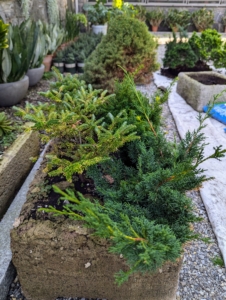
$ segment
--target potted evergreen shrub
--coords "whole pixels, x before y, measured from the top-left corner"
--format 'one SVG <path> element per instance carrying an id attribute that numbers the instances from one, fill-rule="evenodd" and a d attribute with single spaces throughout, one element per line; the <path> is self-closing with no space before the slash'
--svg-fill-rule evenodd
<path id="1" fill-rule="evenodd" d="M 85 64 L 85 61 L 91 54 L 95 49 L 98 44 L 99 44 L 101 40 L 103 35 L 101 33 L 97 34 L 95 34 L 91 32 L 92 33 L 83 33 L 79 35 L 78 39 L 71 47 L 73 50 L 74 55 L 77 63 L 78 71 L 79 73 L 83 73 L 84 68 Z"/>
<path id="2" fill-rule="evenodd" d="M 165 21 L 168 27 L 171 28 L 172 31 L 177 32 L 179 28 L 177 27 L 181 27 L 185 29 L 188 27 L 191 16 L 190 12 L 186 10 L 170 9 L 169 10 L 166 15 Z"/>
<path id="3" fill-rule="evenodd" d="M 210 29 L 206 29 L 199 36 L 195 31 L 189 39 L 185 31 L 183 35 L 180 31 L 180 38 L 181 39 L 177 40 L 175 34 L 173 40 L 166 44 L 166 48 L 165 55 L 163 59 L 163 63 L 164 67 L 168 67 L 170 72 L 175 75 L 177 75 L 181 72 L 192 71 L 210 71 L 208 64 L 211 60 L 215 67 L 224 67 L 225 63 L 224 62 L 225 52 L 221 38 L 221 36 L 216 30 Z"/>
<path id="4" fill-rule="evenodd" d="M 192 13 L 192 20 L 195 25 L 195 26 L 199 32 L 201 32 L 206 29 L 211 28 L 214 22 L 214 15 L 212 10 L 207 10 L 206 8 L 202 8 L 198 10 L 197 10 Z"/>
<path id="5" fill-rule="evenodd" d="M 110 15 L 110 13 L 109 9 L 105 6 L 103 1 L 99 0 L 97 0 L 95 5 L 93 5 L 85 4 L 83 7 L 84 11 L 88 12 L 87 13 L 87 17 L 89 22 L 91 23 L 93 32 L 96 34 L 101 33 L 105 35 L 106 35 L 107 31 L 107 23 L 109 19 Z"/>
<path id="6" fill-rule="evenodd" d="M 47 176 L 40 170 L 30 188 L 26 202 L 11 234 L 11 243 L 13 258 L 25 296 L 34 300 L 49 300 L 60 296 L 65 297 L 78 296 L 90 298 L 145 300 L 175 300 L 184 242 L 197 237 L 193 232 L 190 223 L 198 219 L 193 212 L 191 200 L 184 193 L 201 185 L 203 181 L 208 180 L 199 165 L 205 160 L 203 156 L 205 144 L 201 130 L 206 117 L 200 119 L 200 127 L 195 131 L 186 135 L 185 139 L 178 143 L 167 142 L 160 128 L 161 114 L 161 104 L 167 100 L 169 90 L 163 94 L 157 92 L 150 103 L 148 98 L 137 90 L 131 77 L 126 75 L 123 81 L 116 84 L 115 95 L 107 95 L 107 91 L 97 90 L 72 76 L 64 77 L 57 73 L 58 81 L 52 84 L 50 91 L 42 94 L 51 100 L 51 105 L 39 105 L 35 110 L 31 107 L 16 110 L 27 119 L 36 121 L 33 129 L 49 133 L 44 139 L 54 139 L 55 143 L 48 154 L 44 166 Z M 225 151 L 218 146 L 210 157 L 217 158 L 224 156 Z M 57 200 L 62 195 L 61 202 L 52 203 L 51 195 Z M 56 184 L 53 191 L 51 185 L 53 177 Z M 120 287 L 114 284 L 115 278 Z"/>
<path id="7" fill-rule="evenodd" d="M 146 21 L 146 13 L 147 11 L 145 7 L 139 5 L 135 5 L 137 6 L 134 6 L 135 14 L 135 19 L 136 17 L 139 21 L 144 22 Z"/>
<path id="8" fill-rule="evenodd" d="M 150 11 L 147 11 L 146 16 L 147 21 L 151 24 L 152 28 L 153 33 L 158 31 L 158 28 L 161 23 L 164 19 L 164 12 L 160 9 L 154 9 Z"/>
<path id="9" fill-rule="evenodd" d="M 64 51 L 62 50 L 58 50 L 56 53 L 55 57 L 53 59 L 53 64 L 62 74 L 64 71 Z"/>
<path id="10" fill-rule="evenodd" d="M 73 54 L 72 48 L 68 48 L 65 53 L 64 60 L 65 72 L 70 72 L 68 73 L 75 74 L 76 72 L 76 65 L 74 53 Z"/>

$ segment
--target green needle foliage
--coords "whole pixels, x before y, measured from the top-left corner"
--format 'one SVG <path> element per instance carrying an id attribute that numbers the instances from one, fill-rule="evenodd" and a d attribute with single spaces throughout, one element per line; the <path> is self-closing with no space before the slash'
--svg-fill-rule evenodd
<path id="1" fill-rule="evenodd" d="M 116 79 L 122 79 L 124 76 L 124 72 L 122 68 L 129 72 L 133 72 L 137 71 L 135 75 L 135 81 L 142 82 L 146 76 L 150 76 L 151 72 L 157 69 L 158 65 L 156 62 L 156 53 L 157 43 L 153 36 L 149 33 L 146 25 L 138 20 L 124 15 L 110 19 L 107 35 L 102 38 L 101 42 L 88 58 L 86 62 L 84 74 L 84 79 L 95 87 L 98 88 L 106 88 L 111 91 L 114 87 L 114 83 Z"/>
<path id="2" fill-rule="evenodd" d="M 66 215 L 75 220 L 83 220 L 85 226 L 94 230 L 94 234 L 100 237 L 110 239 L 112 244 L 108 251 L 123 255 L 127 260 L 130 270 L 127 272 L 120 271 L 116 276 L 116 282 L 120 285 L 126 280 L 127 280 L 130 274 L 136 271 L 144 272 L 149 271 L 153 271 L 162 266 L 163 262 L 167 260 L 175 261 L 180 253 L 181 249 L 179 241 L 175 237 L 171 230 L 167 226 L 155 224 L 155 222 L 148 220 L 142 215 L 134 216 L 131 218 L 127 215 L 123 213 L 123 206 L 119 206 L 113 202 L 112 202 L 110 207 L 103 207 L 97 202 L 92 203 L 81 194 L 79 192 L 77 196 L 72 191 L 62 192 L 58 187 L 54 186 L 54 190 L 62 195 L 61 200 L 69 200 L 71 204 L 65 207 L 63 211 L 59 211 L 52 207 L 48 209 L 41 209 L 47 212 L 55 213 L 53 215 Z M 118 215 L 118 221 L 114 220 L 116 215 Z"/>
<path id="3" fill-rule="evenodd" d="M 106 95 L 107 91 L 97 90 L 93 90 L 92 85 L 86 85 L 84 81 L 79 81 L 78 78 L 71 75 L 65 77 L 56 70 L 55 70 L 58 82 L 52 84 L 51 88 L 47 93 L 40 93 L 52 101 L 50 103 L 40 104 L 37 106 L 27 103 L 25 110 L 15 107 L 18 114 L 26 120 L 34 122 L 33 130 L 44 130 L 46 134 L 42 137 L 46 141 L 54 138 L 54 151 L 48 155 L 49 160 L 48 162 L 47 171 L 52 171 L 48 174 L 52 176 L 64 174 L 67 180 L 71 181 L 74 173 L 81 173 L 91 165 L 96 164 L 109 158 L 109 154 L 115 152 L 127 142 L 132 141 L 138 138 L 135 131 L 136 126 L 131 124 L 127 124 L 127 115 L 123 110 L 114 116 L 110 112 L 103 117 L 96 117 L 101 106 L 112 98 L 114 95 Z"/>
<path id="4" fill-rule="evenodd" d="M 200 187 L 204 181 L 212 179 L 205 176 L 200 164 L 206 160 L 212 158 L 219 159 L 224 156 L 226 150 L 222 150 L 221 146 L 217 147 L 209 157 L 204 157 L 205 139 L 202 131 L 205 121 L 209 116 L 211 108 L 204 117 L 199 116 L 199 127 L 192 132 L 187 132 L 185 138 L 178 143 L 168 142 L 162 133 L 160 127 L 161 104 L 166 101 L 171 87 L 165 94 L 158 94 L 153 96 L 152 103 L 136 89 L 132 79 L 126 72 L 124 80 L 116 85 L 115 94 L 107 96 L 105 91 L 92 89 L 92 87 L 72 76 L 64 78 L 57 72 L 58 82 L 52 84 L 50 91 L 44 94 L 51 100 L 50 104 L 36 108 L 32 106 L 28 106 L 25 111 L 19 110 L 27 119 L 35 121 L 35 128 L 45 130 L 49 137 L 55 139 L 54 154 L 50 158 L 48 166 L 51 175 L 65 174 L 67 180 L 71 180 L 74 173 L 80 173 L 94 182 L 96 199 L 91 200 L 71 190 L 61 191 L 58 187 L 54 187 L 55 192 L 59 193 L 63 199 L 70 202 L 60 211 L 51 206 L 40 210 L 57 215 L 64 215 L 78 221 L 83 221 L 83 225 L 91 229 L 93 234 L 108 240 L 110 245 L 109 251 L 123 255 L 130 269 L 126 272 L 120 271 L 116 275 L 116 282 L 120 285 L 134 272 L 153 272 L 165 262 L 170 261 L 174 262 L 181 255 L 183 243 L 196 237 L 191 228 L 190 223 L 199 220 L 194 214 L 191 199 L 186 196 L 186 191 Z M 138 140 L 135 129 L 139 135 Z"/>

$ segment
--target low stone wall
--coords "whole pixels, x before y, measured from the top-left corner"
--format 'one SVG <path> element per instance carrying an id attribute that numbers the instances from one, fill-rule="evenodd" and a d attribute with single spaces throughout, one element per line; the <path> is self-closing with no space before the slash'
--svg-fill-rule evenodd
<path id="1" fill-rule="evenodd" d="M 3 19 L 6 22 L 10 22 L 14 24 L 17 24 L 23 21 L 24 19 L 18 0 L 1 0 L 0 3 L 0 15 Z M 32 0 L 30 6 L 30 16 L 36 21 L 39 19 L 45 21 L 49 20 L 48 19 L 47 8 L 46 0 Z M 68 0 L 58 0 L 58 3 L 60 15 L 60 19 L 63 20 L 65 19 L 65 15 L 66 9 L 68 5 Z"/>
<path id="2" fill-rule="evenodd" d="M 29 157 L 34 157 L 38 155 L 39 151 L 39 140 L 38 133 L 30 131 L 31 132 L 26 132 L 20 135 L 14 143 L 9 148 L 4 154 L 2 159 L 0 162 L 0 220 L 3 215 L 12 201 L 16 193 L 25 179 L 33 164 Z"/>

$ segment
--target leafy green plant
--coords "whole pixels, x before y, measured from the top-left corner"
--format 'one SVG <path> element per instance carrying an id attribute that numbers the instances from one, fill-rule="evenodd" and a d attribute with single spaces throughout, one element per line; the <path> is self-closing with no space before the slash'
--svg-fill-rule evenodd
<path id="1" fill-rule="evenodd" d="M 2 138 L 3 136 L 8 134 L 13 130 L 12 123 L 3 111 L 2 113 L 1 111 L 0 116 L 0 137 Z"/>
<path id="2" fill-rule="evenodd" d="M 152 9 L 151 11 L 147 11 L 146 14 L 146 18 L 149 23 L 153 26 L 157 26 L 158 27 L 164 19 L 165 17 L 163 10 L 159 9 Z"/>
<path id="3" fill-rule="evenodd" d="M 217 266 L 224 267 L 224 260 L 221 258 L 223 257 L 217 256 L 215 257 L 212 259 L 211 259 L 214 265 Z"/>
<path id="4" fill-rule="evenodd" d="M 66 35 L 65 29 L 60 27 L 56 24 L 54 24 L 42 23 L 40 20 L 40 25 L 43 31 L 43 33 L 45 37 L 45 48 L 44 55 L 49 54 L 53 54 L 60 45 L 61 45 L 65 35 Z"/>
<path id="5" fill-rule="evenodd" d="M 173 36 L 173 40 L 169 42 L 166 44 L 166 48 L 165 55 L 163 59 L 163 63 L 164 67 L 168 67 L 173 69 L 177 69 L 185 67 L 187 68 L 191 68 L 195 66 L 196 62 L 198 61 L 198 57 L 193 50 L 190 44 L 191 43 L 186 42 L 181 39 L 178 41 L 175 34 Z"/>
<path id="6" fill-rule="evenodd" d="M 79 62 L 84 62 L 91 54 L 95 49 L 97 46 L 101 41 L 103 35 L 101 33 L 97 34 L 95 34 L 91 32 L 92 33 L 81 33 L 75 43 L 71 45 L 71 47 L 75 56 L 76 61 Z"/>
<path id="7" fill-rule="evenodd" d="M 198 31 L 202 31 L 209 28 L 213 28 L 212 27 L 214 20 L 214 15 L 212 10 L 208 10 L 205 8 L 201 8 L 201 9 L 194 11 L 191 16 L 194 24 Z"/>
<path id="8" fill-rule="evenodd" d="M 66 64 L 70 64 L 75 63 L 75 57 L 72 51 L 71 52 L 69 48 L 68 51 L 64 56 L 64 61 Z"/>
<path id="9" fill-rule="evenodd" d="M 67 10 L 66 12 L 66 16 L 65 25 L 66 37 L 63 39 L 66 41 L 70 41 L 75 39 L 75 37 L 77 37 L 79 33 L 79 28 L 80 24 L 87 25 L 87 20 L 85 15 L 81 13 L 76 14 L 71 11 Z"/>
<path id="10" fill-rule="evenodd" d="M 8 44 L 7 35 L 9 25 L 8 24 L 4 24 L 4 23 L 1 19 L 0 22 L 0 51 L 5 48 L 8 48 Z"/>
<path id="11" fill-rule="evenodd" d="M 158 68 L 158 64 L 156 62 L 156 51 L 157 43 L 153 36 L 149 33 L 146 25 L 136 19 L 121 15 L 110 20 L 107 35 L 103 37 L 99 45 L 92 53 L 89 57 L 86 62 L 84 73 L 84 79 L 88 82 L 92 84 L 97 88 L 101 87 L 113 90 L 115 79 L 122 79 L 124 76 L 124 72 L 122 68 L 129 72 L 135 73 L 137 70 L 135 77 L 136 81 L 142 82 L 150 73 Z"/>
<path id="12" fill-rule="evenodd" d="M 165 21 L 168 27 L 172 28 L 170 29 L 177 28 L 178 28 L 178 26 L 185 28 L 188 27 L 191 16 L 190 12 L 186 10 L 170 9 L 167 14 L 165 18 Z"/>
<path id="13" fill-rule="evenodd" d="M 146 18 L 146 12 L 147 12 L 146 8 L 140 5 L 135 5 L 137 6 L 134 6 L 135 12 L 136 10 L 135 17 L 136 18 L 140 21 L 143 22 L 145 22 Z"/>
<path id="14" fill-rule="evenodd" d="M 54 62 L 64 62 L 64 55 L 65 57 L 64 52 L 63 50 L 61 51 L 57 51 L 55 57 L 53 59 Z"/>
<path id="15" fill-rule="evenodd" d="M 208 62 L 208 61 L 212 60 L 212 51 L 219 50 L 223 49 L 222 48 L 223 43 L 221 39 L 221 36 L 216 30 L 212 29 L 207 29 L 202 32 L 200 36 L 196 33 L 193 33 L 190 39 L 189 38 L 189 43 L 199 60 Z"/>
<path id="16" fill-rule="evenodd" d="M 110 16 L 110 12 L 108 8 L 104 5 L 104 1 L 98 0 L 97 0 L 95 5 L 85 4 L 84 3 L 83 10 L 87 12 L 87 17 L 89 22 L 93 25 L 103 25 L 109 21 Z"/>
<path id="17" fill-rule="evenodd" d="M 37 68 L 38 68 L 42 65 L 45 49 L 45 39 L 44 35 L 42 31 L 42 25 L 41 21 L 35 22 L 30 19 L 27 20 L 23 22 L 22 22 L 19 28 L 20 34 L 24 44 L 26 44 L 29 39 L 30 43 L 30 44 L 27 50 L 28 54 L 28 69 Z"/>
<path id="18" fill-rule="evenodd" d="M 3 49 L 0 53 L 0 59 L 1 63 L 0 68 L 0 83 L 13 82 L 20 80 L 24 76 L 27 71 L 29 67 L 30 59 L 33 54 L 34 45 L 33 40 L 33 33 L 32 30 L 28 37 L 26 43 L 29 44 L 24 44 L 21 34 L 19 26 L 14 25 L 14 26 L 10 24 L 8 33 L 9 45 L 10 45 L 7 49 Z"/>
<path id="19" fill-rule="evenodd" d="M 80 81 L 77 77 L 70 76 L 63 77 L 55 68 L 55 73 L 59 82 L 52 83 L 50 91 L 40 94 L 51 100 L 51 104 L 40 104 L 36 107 L 28 102 L 25 110 L 15 107 L 18 113 L 27 120 L 34 122 L 33 130 L 45 130 L 47 135 L 43 136 L 44 140 L 55 139 L 55 144 L 53 153 L 48 155 L 49 159 L 47 169 L 52 176 L 63 174 L 67 180 L 71 180 L 74 173 L 81 173 L 91 165 L 109 159 L 109 154 L 114 152 L 127 142 L 132 141 L 137 138 L 134 125 L 127 123 L 127 117 L 125 111 L 121 111 L 118 115 L 113 116 L 110 112 L 104 117 L 99 118 L 96 116 L 102 105 L 113 97 L 113 95 L 106 95 L 107 91 L 95 90 L 89 85 L 87 86 L 84 81 Z"/>
<path id="20" fill-rule="evenodd" d="M 111 18 L 116 17 L 122 15 L 124 15 L 128 17 L 135 18 L 137 14 L 137 11 L 132 4 L 127 2 L 123 2 L 121 8 L 119 9 L 118 7 L 114 7 L 110 9 L 110 16 Z"/>
<path id="21" fill-rule="evenodd" d="M 53 78 L 54 76 L 53 72 L 51 71 L 49 72 L 44 72 L 43 77 L 42 79 L 45 80 L 49 80 Z"/>
<path id="22" fill-rule="evenodd" d="M 223 67 L 225 64 L 225 47 L 221 39 L 221 35 L 215 30 L 211 29 L 206 29 L 199 36 L 195 31 L 192 35 L 189 40 L 185 31 L 185 35 L 181 34 L 178 42 L 175 35 L 173 36 L 173 40 L 166 44 L 166 49 L 165 56 L 163 60 L 164 67 L 169 67 L 175 69 L 186 67 L 186 68 L 193 67 L 198 63 L 202 62 L 204 64 L 208 63 L 209 61 L 213 61 L 215 67 Z"/>
<path id="23" fill-rule="evenodd" d="M 205 139 L 201 131 L 205 127 L 204 122 L 209 115 L 209 111 L 206 116 L 199 116 L 200 125 L 197 130 L 187 133 L 184 139 L 177 143 L 168 142 L 159 129 L 159 122 L 152 122 L 152 126 L 141 134 L 139 140 L 135 140 L 127 144 L 127 152 L 124 147 L 120 147 L 117 153 L 111 155 L 111 159 L 91 166 L 86 173 L 94 181 L 97 200 L 86 198 L 82 195 L 69 190 L 63 191 L 56 187 L 53 189 L 62 196 L 62 200 L 66 200 L 70 203 L 65 205 L 61 212 L 53 207 L 41 209 L 42 211 L 54 213 L 56 215 L 66 215 L 73 219 L 84 221 L 84 226 L 92 229 L 97 236 L 108 239 L 111 243 L 110 252 L 122 254 L 131 269 L 127 272 L 119 272 L 116 276 L 117 283 L 122 284 L 134 272 L 153 272 L 167 261 L 175 261 L 181 254 L 183 242 L 198 237 L 192 231 L 190 222 L 200 220 L 194 215 L 191 200 L 184 194 L 187 190 L 199 187 L 205 180 L 210 180 L 199 166 L 203 161 L 213 158 L 219 159 L 224 156 L 226 150 L 222 150 L 221 146 L 217 147 L 209 157 L 204 157 Z M 148 110 L 140 101 L 140 94 L 131 89 L 130 94 L 131 100 L 137 98 L 137 105 L 132 104 L 137 115 Z M 123 82 L 124 87 L 119 89 L 123 95 L 128 88 L 135 85 L 127 75 Z M 152 119 L 145 117 L 148 124 Z M 126 106 L 126 110 L 129 115 L 130 111 Z M 155 99 L 157 103 L 160 99 Z"/>

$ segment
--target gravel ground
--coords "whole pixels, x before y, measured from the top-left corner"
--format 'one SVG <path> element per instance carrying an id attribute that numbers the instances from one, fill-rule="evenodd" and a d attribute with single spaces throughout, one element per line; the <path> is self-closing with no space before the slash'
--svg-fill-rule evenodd
<path id="1" fill-rule="evenodd" d="M 177 294 L 177 300 L 191 300 L 195 299 L 202 300 L 221 300 L 226 299 L 226 279 L 225 268 L 213 264 L 212 259 L 220 256 L 220 251 L 203 203 L 198 191 L 192 191 L 187 194 L 192 198 L 197 216 L 202 217 L 202 221 L 194 224 L 194 231 L 201 234 L 204 237 L 209 238 L 209 243 L 205 243 L 200 240 L 196 240 L 189 243 L 185 246 L 184 261 L 180 274 L 179 283 Z M 163 106 L 163 122 L 164 120 L 163 128 L 169 140 L 180 139 L 171 113 L 166 102 Z M 26 300 L 22 293 L 18 279 L 16 278 L 12 284 L 8 295 L 7 300 Z M 139 90 L 150 95 L 156 89 L 152 81 L 152 83 L 146 86 L 139 87 Z M 85 298 L 64 298 L 60 297 L 55 300 L 89 300 Z"/>

